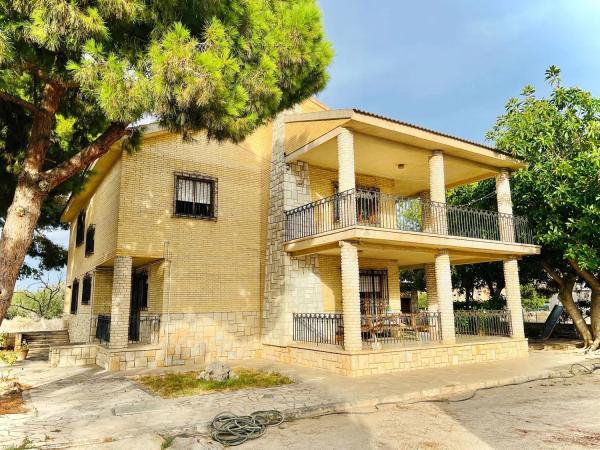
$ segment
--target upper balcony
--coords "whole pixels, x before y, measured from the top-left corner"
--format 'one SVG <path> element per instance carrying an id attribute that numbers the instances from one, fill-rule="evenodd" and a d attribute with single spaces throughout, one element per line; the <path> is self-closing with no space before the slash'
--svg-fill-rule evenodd
<path id="1" fill-rule="evenodd" d="M 285 250 L 296 256 L 311 254 L 339 254 L 339 241 L 350 240 L 358 243 L 363 258 L 396 259 L 403 267 L 418 266 L 432 261 L 432 254 L 447 249 L 454 265 L 497 260 L 540 253 L 526 219 L 513 215 L 509 179 L 509 173 L 524 166 L 523 162 L 492 148 L 411 125 L 356 110 L 341 110 L 291 115 L 286 118 L 284 147 L 286 163 L 296 166 L 288 171 L 286 189 L 291 190 L 285 197 Z M 497 212 L 446 204 L 446 189 L 489 178 L 496 178 Z"/>

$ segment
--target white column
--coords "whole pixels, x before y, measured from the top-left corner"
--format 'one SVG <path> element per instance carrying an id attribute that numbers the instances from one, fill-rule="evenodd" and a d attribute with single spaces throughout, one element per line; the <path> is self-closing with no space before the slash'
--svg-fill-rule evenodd
<path id="1" fill-rule="evenodd" d="M 434 263 L 425 264 L 425 277 L 427 296 L 427 307 L 428 311 L 433 312 L 437 312 L 439 309 L 438 305 L 437 286 L 435 267 Z"/>
<path id="2" fill-rule="evenodd" d="M 430 194 L 430 201 L 441 203 L 446 203 L 445 182 L 444 157 L 442 150 L 434 150 L 429 159 L 429 172 Z"/>
<path id="3" fill-rule="evenodd" d="M 435 257 L 435 272 L 438 304 L 438 308 L 441 318 L 441 326 L 442 338 L 444 343 L 455 343 L 455 330 L 452 293 L 451 273 L 449 253 L 445 250 L 441 250 Z"/>
<path id="4" fill-rule="evenodd" d="M 343 128 L 337 137 L 338 157 L 338 175 L 339 191 L 342 192 L 356 187 L 355 177 L 354 144 L 353 135 L 350 130 Z"/>
<path id="5" fill-rule="evenodd" d="M 508 169 L 502 169 L 496 176 L 496 186 L 497 208 L 499 215 L 499 224 L 500 240 L 507 242 L 515 242 L 515 232 L 514 227 L 513 212 L 509 174 Z"/>
<path id="6" fill-rule="evenodd" d="M 448 229 L 445 205 L 446 201 L 444 158 L 443 152 L 439 150 L 434 150 L 429 159 L 429 185 L 430 183 L 429 197 L 431 202 L 430 221 L 431 232 L 439 234 L 447 234 Z"/>
<path id="7" fill-rule="evenodd" d="M 505 292 L 507 303 L 507 307 L 511 315 L 511 319 L 512 337 L 517 338 L 525 338 L 524 330 L 522 309 L 518 265 L 516 257 L 511 257 L 510 259 L 503 262 L 503 266 L 505 281 Z"/>
<path id="8" fill-rule="evenodd" d="M 127 256 L 116 256 L 114 259 L 111 313 L 110 336 L 109 348 L 127 348 L 128 340 L 131 295 L 132 267 L 132 258 Z"/>
<path id="9" fill-rule="evenodd" d="M 350 242 L 340 241 L 341 253 L 341 264 L 342 298 L 344 329 L 344 349 L 347 351 L 358 351 L 362 350 L 361 326 L 359 269 L 358 252 L 356 245 Z"/>
<path id="10" fill-rule="evenodd" d="M 349 190 L 355 190 L 356 186 L 355 177 L 354 154 L 354 142 L 352 132 L 347 129 L 343 128 L 337 138 L 338 152 L 338 192 L 342 193 Z M 353 225 L 356 223 L 356 209 L 355 192 L 348 194 L 343 194 L 337 204 L 339 211 L 339 219 L 342 227 Z"/>

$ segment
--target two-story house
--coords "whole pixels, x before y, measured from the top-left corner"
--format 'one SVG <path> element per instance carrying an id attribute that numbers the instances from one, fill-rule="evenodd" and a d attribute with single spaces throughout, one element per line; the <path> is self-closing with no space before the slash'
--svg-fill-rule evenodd
<path id="1" fill-rule="evenodd" d="M 492 148 L 359 110 L 331 110 L 311 99 L 258 130 L 240 144 L 214 142 L 199 133 L 191 143 L 152 125 L 146 129 L 140 150 L 129 155 L 117 145 L 92 165 L 85 188 L 71 198 L 61 218 L 71 226 L 65 311 L 72 345 L 51 349 L 52 365 L 96 363 L 110 370 L 183 364 L 201 364 L 214 360 L 265 358 L 311 366 L 354 376 L 413 368 L 444 366 L 527 355 L 527 344 L 523 331 L 517 259 L 539 253 L 524 220 L 512 214 L 509 173 L 524 166 L 522 162 Z M 450 265 L 503 260 L 506 285 L 507 310 L 476 313 L 453 311 Z M 492 212 L 446 205 L 446 189 L 495 176 L 499 211 Z M 401 289 L 400 270 L 425 268 L 428 308 L 420 311 Z"/>

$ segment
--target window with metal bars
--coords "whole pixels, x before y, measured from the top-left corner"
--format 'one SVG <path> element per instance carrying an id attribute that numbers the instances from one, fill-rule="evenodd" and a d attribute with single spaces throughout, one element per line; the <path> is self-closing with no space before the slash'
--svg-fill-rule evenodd
<path id="1" fill-rule="evenodd" d="M 78 247 L 82 244 L 83 244 L 85 236 L 85 217 L 86 215 L 84 211 L 81 211 L 78 216 L 77 218 L 76 227 L 76 246 Z"/>
<path id="2" fill-rule="evenodd" d="M 88 256 L 93 254 L 94 253 L 95 237 L 95 226 L 94 224 L 90 224 L 87 229 L 86 233 L 85 242 L 85 256 Z"/>
<path id="3" fill-rule="evenodd" d="M 77 312 L 78 307 L 79 287 L 79 281 L 76 277 L 73 281 L 71 288 L 71 297 L 70 314 L 76 314 Z"/>
<path id="4" fill-rule="evenodd" d="M 217 214 L 216 202 L 217 196 L 217 182 L 216 178 L 196 174 L 180 173 L 175 175 L 175 186 L 174 215 L 179 216 L 209 219 L 215 219 Z"/>
<path id="5" fill-rule="evenodd" d="M 387 270 L 360 270 L 359 276 L 360 282 L 360 290 L 361 314 L 382 314 L 386 313 L 389 303 L 388 280 Z"/>
<path id="6" fill-rule="evenodd" d="M 92 290 L 92 277 L 90 274 L 86 274 L 83 279 L 82 284 L 82 295 L 81 304 L 84 305 L 89 305 L 91 300 Z"/>

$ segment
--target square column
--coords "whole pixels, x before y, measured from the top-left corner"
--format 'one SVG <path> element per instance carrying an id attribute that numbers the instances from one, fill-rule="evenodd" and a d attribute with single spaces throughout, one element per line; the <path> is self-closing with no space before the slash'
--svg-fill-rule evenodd
<path id="1" fill-rule="evenodd" d="M 510 312 L 511 322 L 512 337 L 517 338 L 525 338 L 524 331 L 522 308 L 518 264 L 516 257 L 511 257 L 510 259 L 503 262 L 503 267 L 505 282 L 505 292 L 507 303 L 507 307 Z"/>
<path id="2" fill-rule="evenodd" d="M 446 205 L 445 170 L 444 157 L 442 150 L 434 150 L 429 158 L 429 182 L 430 186 L 429 193 L 430 205 L 428 231 L 438 234 L 447 234 L 448 228 Z"/>
<path id="3" fill-rule="evenodd" d="M 338 157 L 338 190 L 340 197 L 337 206 L 339 209 L 339 220 L 342 227 L 344 227 L 356 224 L 356 195 L 355 191 L 356 187 L 355 175 L 354 146 L 353 134 L 349 129 L 342 128 L 340 133 L 337 137 Z M 350 190 L 350 194 L 341 194 Z"/>
<path id="4" fill-rule="evenodd" d="M 450 260 L 447 250 L 441 250 L 435 257 L 435 269 L 436 287 L 438 303 L 438 311 L 440 311 L 442 339 L 444 343 L 455 343 L 455 329 L 453 305 Z"/>
<path id="5" fill-rule="evenodd" d="M 338 161 L 338 185 L 339 192 L 341 192 L 356 188 L 355 174 L 354 145 L 353 135 L 351 131 L 343 127 L 337 137 Z"/>
<path id="6" fill-rule="evenodd" d="M 434 202 L 442 203 L 446 203 L 445 181 L 444 158 L 443 152 L 440 150 L 434 150 L 429 158 L 429 168 L 430 200 Z"/>
<path id="7" fill-rule="evenodd" d="M 437 291 L 437 283 L 435 269 L 435 265 L 432 263 L 428 264 L 425 264 L 425 279 L 427 295 L 427 307 L 428 311 L 433 312 L 437 312 L 439 309 Z"/>
<path id="8" fill-rule="evenodd" d="M 132 258 L 127 256 L 116 256 L 114 259 L 111 313 L 110 336 L 109 348 L 125 348 L 128 344 L 128 338 L 131 296 L 132 268 Z"/>
<path id="9" fill-rule="evenodd" d="M 502 169 L 496 176 L 496 186 L 497 208 L 499 215 L 499 231 L 501 240 L 507 242 L 515 242 L 515 234 L 513 214 L 513 209 L 509 176 L 509 171 L 506 169 Z"/>
<path id="10" fill-rule="evenodd" d="M 361 321 L 360 302 L 360 291 L 359 270 L 358 251 L 356 246 L 353 242 L 340 241 L 341 253 L 341 270 L 342 292 L 342 298 L 344 329 L 344 349 L 347 351 L 362 351 Z"/>

